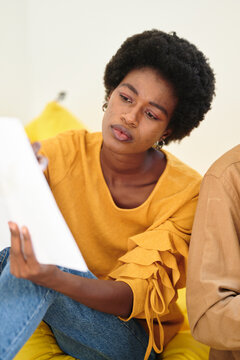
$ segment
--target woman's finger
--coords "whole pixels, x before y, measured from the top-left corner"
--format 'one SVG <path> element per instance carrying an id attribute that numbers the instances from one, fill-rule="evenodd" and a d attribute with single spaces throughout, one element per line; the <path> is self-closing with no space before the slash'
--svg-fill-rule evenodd
<path id="1" fill-rule="evenodd" d="M 45 171 L 48 165 L 48 159 L 45 157 L 41 155 L 37 155 L 37 159 L 39 164 L 42 171 Z"/>
<path id="2" fill-rule="evenodd" d="M 10 221 L 8 223 L 11 235 L 11 253 L 17 256 L 17 255 L 22 254 L 22 250 L 20 233 L 19 229 L 17 225 L 17 224 L 14 223 Z"/>
<path id="3" fill-rule="evenodd" d="M 21 270 L 25 265 L 25 261 L 24 256 L 22 250 L 21 240 L 19 228 L 18 228 L 17 224 L 13 223 L 14 222 L 9 222 L 9 227 L 11 234 L 11 239 L 10 260 L 10 270 L 13 275 L 17 277 L 21 277 Z"/>
<path id="4" fill-rule="evenodd" d="M 43 172 L 47 167 L 48 163 L 48 159 L 42 155 L 38 153 L 41 147 L 41 143 L 39 142 L 35 142 L 31 144 L 32 148 L 37 159 L 41 169 Z"/>
<path id="5" fill-rule="evenodd" d="M 25 226 L 21 228 L 22 238 L 23 238 L 24 254 L 26 258 L 29 265 L 34 263 L 34 264 L 38 263 L 36 258 L 34 252 L 32 244 L 31 237 L 27 228 Z"/>
<path id="6" fill-rule="evenodd" d="M 41 146 L 40 142 L 33 142 L 31 145 L 35 155 L 37 156 L 38 151 L 40 150 Z"/>

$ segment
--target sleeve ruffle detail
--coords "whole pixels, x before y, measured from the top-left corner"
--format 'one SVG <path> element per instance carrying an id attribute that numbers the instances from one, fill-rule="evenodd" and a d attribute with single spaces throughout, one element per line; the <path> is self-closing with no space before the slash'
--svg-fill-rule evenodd
<path id="1" fill-rule="evenodd" d="M 118 267 L 113 270 L 109 275 L 110 278 L 128 283 L 133 292 L 133 306 L 132 311 L 128 319 L 121 319 L 127 321 L 134 318 L 146 319 L 149 331 L 149 342 L 144 360 L 148 358 L 152 348 L 158 353 L 162 352 L 163 348 L 164 338 L 163 328 L 161 322 L 161 317 L 169 313 L 169 304 L 177 298 L 176 289 L 185 286 L 186 260 L 188 253 L 188 247 L 189 235 L 184 235 L 181 237 L 176 233 L 158 229 L 135 236 L 129 240 L 129 251 L 119 259 Z M 154 339 L 154 323 L 158 322 L 160 333 L 160 347 L 158 348 Z"/>

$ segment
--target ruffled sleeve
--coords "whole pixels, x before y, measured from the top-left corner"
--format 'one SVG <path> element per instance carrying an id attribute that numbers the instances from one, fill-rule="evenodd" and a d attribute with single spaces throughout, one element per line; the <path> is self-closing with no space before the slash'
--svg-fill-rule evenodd
<path id="1" fill-rule="evenodd" d="M 130 286 L 133 292 L 133 305 L 131 315 L 126 319 L 121 319 L 127 321 L 132 318 L 145 319 L 147 323 L 149 332 L 149 341 L 144 360 L 149 357 L 152 347 L 158 353 L 162 352 L 164 341 L 164 333 L 160 318 L 169 313 L 169 305 L 177 300 L 177 289 L 185 286 L 186 276 L 186 263 L 188 252 L 188 247 L 197 197 L 197 196 L 180 209 L 168 220 L 161 224 L 157 221 L 146 231 L 130 238 L 128 242 L 128 252 L 120 258 L 117 266 L 109 275 L 109 277 L 118 281 L 124 281 Z M 154 327 L 153 325 L 157 320 L 159 327 L 160 339 L 156 342 L 161 345 L 158 347 L 154 338 Z"/>

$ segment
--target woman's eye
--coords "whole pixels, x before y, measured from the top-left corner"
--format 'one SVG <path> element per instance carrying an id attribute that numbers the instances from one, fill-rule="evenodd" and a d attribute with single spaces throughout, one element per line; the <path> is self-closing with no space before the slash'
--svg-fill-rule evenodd
<path id="1" fill-rule="evenodd" d="M 132 102 L 131 98 L 127 97 L 126 95 L 120 94 L 121 99 L 125 102 L 131 103 Z"/>
<path id="2" fill-rule="evenodd" d="M 158 120 L 158 117 L 154 115 L 154 114 L 149 111 L 146 111 L 147 116 L 151 119 L 156 120 Z"/>

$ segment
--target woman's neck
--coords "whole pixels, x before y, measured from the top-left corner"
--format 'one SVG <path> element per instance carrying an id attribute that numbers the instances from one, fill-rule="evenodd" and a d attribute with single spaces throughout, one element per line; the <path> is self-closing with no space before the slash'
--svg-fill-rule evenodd
<path id="1" fill-rule="evenodd" d="M 132 182 L 136 181 L 138 184 L 140 180 L 141 181 L 145 182 L 144 178 L 149 177 L 158 178 L 163 171 L 159 169 L 163 166 L 165 169 L 165 157 L 163 153 L 152 150 L 147 151 L 143 153 L 133 154 L 122 154 L 116 153 L 112 151 L 107 148 L 103 144 L 100 155 L 101 166 L 105 179 L 111 182 L 114 181 L 128 181 Z"/>
<path id="2" fill-rule="evenodd" d="M 166 160 L 164 155 L 162 152 L 158 152 L 154 150 L 150 150 L 142 154 L 116 154 L 103 147 L 102 147 L 100 156 L 102 171 L 107 185 L 114 201 L 117 206 L 123 208 L 135 208 L 142 204 L 146 200 L 153 190 L 166 165 Z"/>

